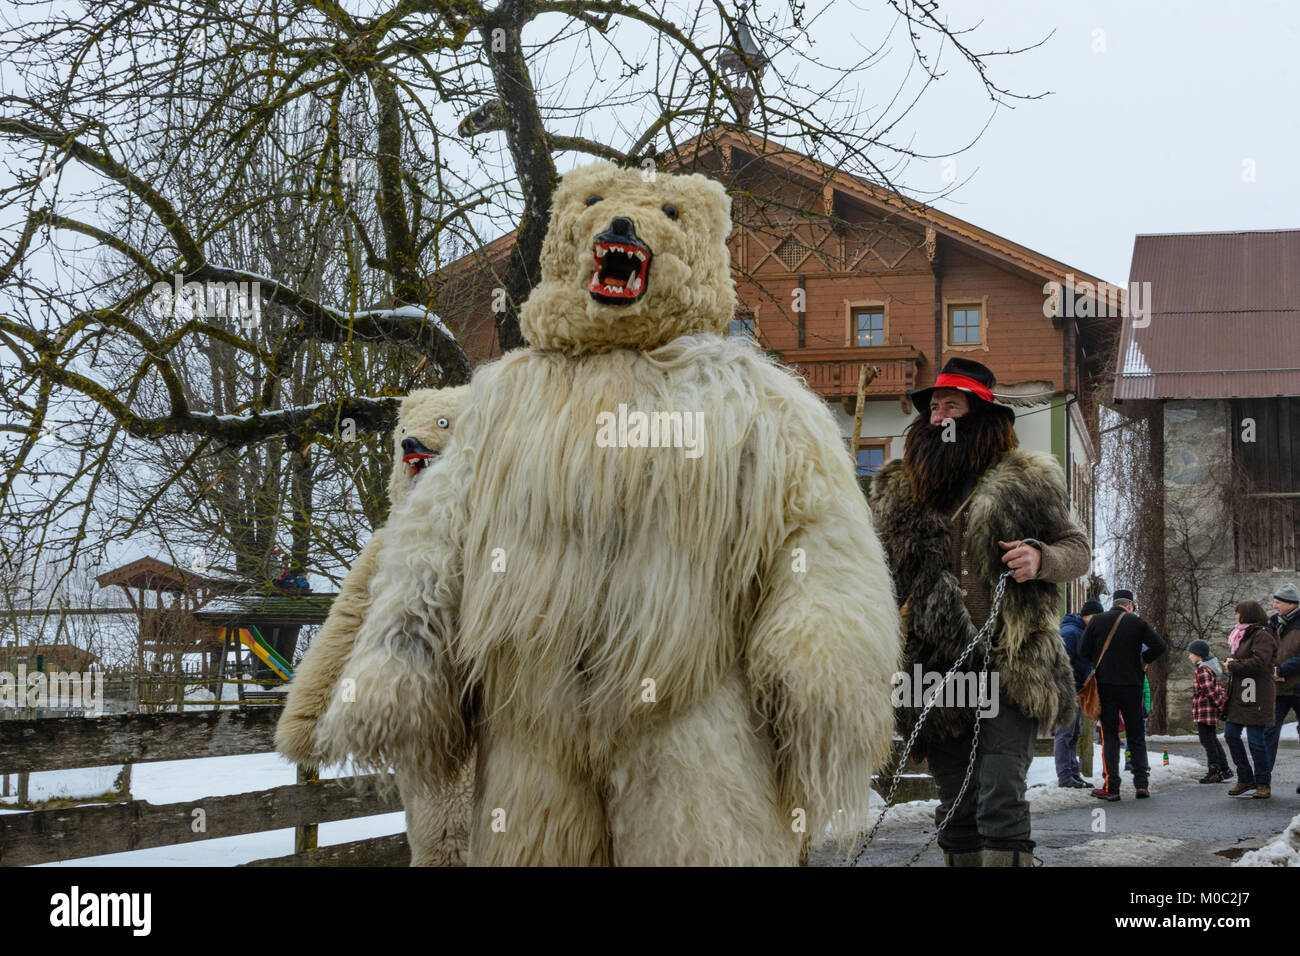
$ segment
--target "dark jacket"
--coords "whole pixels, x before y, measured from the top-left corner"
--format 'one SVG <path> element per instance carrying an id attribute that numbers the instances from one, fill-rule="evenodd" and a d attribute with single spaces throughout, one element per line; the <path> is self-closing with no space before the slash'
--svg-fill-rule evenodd
<path id="1" fill-rule="evenodd" d="M 1224 664 L 1225 670 L 1230 676 L 1229 695 L 1225 715 L 1227 721 L 1246 726 L 1272 726 L 1275 721 L 1275 682 L 1273 678 L 1273 663 L 1277 647 L 1277 639 L 1272 629 L 1266 624 L 1254 624 L 1249 626 L 1237 649 Z"/>
<path id="2" fill-rule="evenodd" d="M 1060 626 L 1059 632 L 1062 639 L 1072 668 L 1076 691 L 1081 690 L 1092 668 L 1092 663 L 1078 655 L 1078 646 L 1086 626 L 1082 616 L 1076 613 L 1068 613 L 1064 618 Z"/>
<path id="3" fill-rule="evenodd" d="M 1276 695 L 1293 695 L 1300 692 L 1300 609 L 1298 609 L 1285 619 L 1276 613 L 1271 616 L 1269 624 L 1277 636 L 1278 644 L 1274 665 L 1285 680 L 1280 683 L 1275 683 Z"/>
<path id="4" fill-rule="evenodd" d="M 1123 615 L 1109 648 L 1097 669 L 1097 683 L 1104 684 L 1142 686 L 1144 678 L 1143 662 L 1150 663 L 1166 651 L 1166 644 L 1150 625 L 1133 612 L 1123 613 L 1121 608 L 1114 608 L 1103 613 L 1095 615 L 1088 624 L 1080 641 L 1079 655 L 1096 664 L 1113 625 Z M 1147 651 L 1141 650 L 1145 643 Z"/>

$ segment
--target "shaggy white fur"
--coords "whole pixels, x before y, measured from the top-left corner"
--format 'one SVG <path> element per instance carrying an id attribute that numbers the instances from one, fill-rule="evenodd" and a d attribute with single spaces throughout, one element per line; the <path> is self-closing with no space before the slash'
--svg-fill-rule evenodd
<path id="1" fill-rule="evenodd" d="M 326 763 L 317 731 L 318 721 L 333 699 L 344 697 L 340 681 L 358 630 L 371 605 L 371 585 L 387 533 L 382 527 L 375 532 L 344 579 L 326 621 L 297 670 L 276 733 L 276 750 L 295 762 L 310 766 Z M 449 789 L 399 766 L 395 778 L 405 811 L 413 865 L 463 865 L 466 860 L 472 767 L 467 767 Z M 429 480 L 430 469 L 418 473 L 404 462 L 403 439 L 416 438 L 428 451 L 441 453 L 450 442 L 459 413 L 470 389 L 464 388 L 415 390 L 403 399 L 393 438 L 393 464 L 390 482 L 390 501 L 395 505 L 406 497 L 416 480 Z"/>
<path id="2" fill-rule="evenodd" d="M 887 756 L 893 725 L 889 680 L 898 667 L 899 621 L 883 554 L 830 412 L 799 380 L 746 343 L 714 335 L 734 305 L 725 253 L 727 199 L 718 185 L 697 177 L 642 176 L 603 165 L 569 174 L 557 194 L 542 283 L 525 309 L 525 333 L 556 347 L 515 351 L 478 371 L 452 447 L 436 472 L 393 511 L 372 588 L 373 598 L 346 670 L 357 679 L 355 703 L 332 703 L 319 728 L 329 758 L 418 769 L 419 777 L 450 785 L 477 744 L 470 862 L 494 864 L 760 864 L 797 862 L 801 832 L 820 834 L 828 824 L 845 840 L 868 820 L 872 768 Z M 559 306 L 576 276 L 585 292 L 593 238 L 614 215 L 628 215 L 655 253 L 643 312 L 607 305 L 579 312 Z M 606 447 L 596 440 L 601 420 L 619 408 L 703 417 L 700 454 L 689 458 L 682 447 Z M 645 222 L 667 201 L 680 211 L 676 226 Z M 625 319 L 653 349 L 618 346 Z M 654 272 L 667 259 L 687 270 Z"/>

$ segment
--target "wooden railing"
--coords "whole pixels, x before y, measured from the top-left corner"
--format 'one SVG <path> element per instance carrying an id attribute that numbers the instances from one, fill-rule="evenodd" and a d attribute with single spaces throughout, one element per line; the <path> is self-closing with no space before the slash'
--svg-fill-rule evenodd
<path id="1" fill-rule="evenodd" d="M 130 799 L 128 770 L 118 777 L 127 781 L 116 802 L 100 805 L 47 808 L 0 815 L 0 866 L 23 866 L 295 827 L 295 853 L 256 861 L 249 866 L 405 865 L 410 859 L 405 833 L 320 848 L 316 846 L 318 824 L 400 811 L 401 804 L 394 787 L 381 787 L 379 776 L 367 776 L 318 781 L 313 770 L 299 767 L 298 783 L 259 791 L 161 805 Z M 55 718 L 0 721 L 0 773 L 13 774 L 270 752 L 280 709 L 168 714 L 128 714 L 98 718 Z"/>
<path id="2" fill-rule="evenodd" d="M 866 388 L 868 397 L 903 397 L 907 391 L 917 387 L 917 372 L 925 356 L 911 344 L 873 347 L 789 350 L 783 353 L 783 361 L 792 367 L 804 378 L 810 389 L 826 400 L 856 398 L 860 371 L 864 365 L 877 367 L 879 372 Z"/>

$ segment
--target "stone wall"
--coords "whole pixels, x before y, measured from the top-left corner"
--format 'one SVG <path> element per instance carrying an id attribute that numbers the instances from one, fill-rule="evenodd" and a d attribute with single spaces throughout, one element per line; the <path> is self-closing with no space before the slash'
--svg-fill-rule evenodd
<path id="1" fill-rule="evenodd" d="M 1222 400 L 1170 400 L 1164 408 L 1165 553 L 1168 632 L 1161 635 L 1170 643 L 1168 715 L 1173 732 L 1194 732 L 1190 714 L 1192 669 L 1186 655 L 1186 647 L 1195 638 L 1206 639 L 1221 660 L 1227 656 L 1229 633 L 1235 622 L 1233 607 L 1242 600 L 1257 599 L 1272 614 L 1271 595 L 1279 584 L 1296 577 L 1295 572 L 1243 573 L 1236 570 L 1232 514 L 1224 488 L 1231 460 L 1231 443 L 1229 402 Z"/>

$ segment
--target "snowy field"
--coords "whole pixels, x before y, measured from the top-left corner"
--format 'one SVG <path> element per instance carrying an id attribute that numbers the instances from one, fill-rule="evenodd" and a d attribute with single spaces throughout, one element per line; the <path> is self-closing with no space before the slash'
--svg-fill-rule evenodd
<path id="1" fill-rule="evenodd" d="M 132 797 L 157 805 L 193 801 L 197 807 L 205 797 L 230 795 L 295 784 L 296 768 L 274 752 L 262 754 L 136 764 L 132 770 Z M 54 866 L 228 866 L 294 853 L 294 830 L 289 828 L 164 847 L 159 847 L 42 865 Z M 29 795 L 31 800 L 98 795 L 111 790 L 121 766 L 35 773 L 30 776 Z M 402 813 L 391 813 L 318 825 L 319 847 L 403 832 L 405 825 Z M 350 769 L 321 772 L 323 778 L 352 775 Z M 0 806 L 17 798 L 0 798 Z M 0 808 L 0 813 L 22 812 Z"/>

